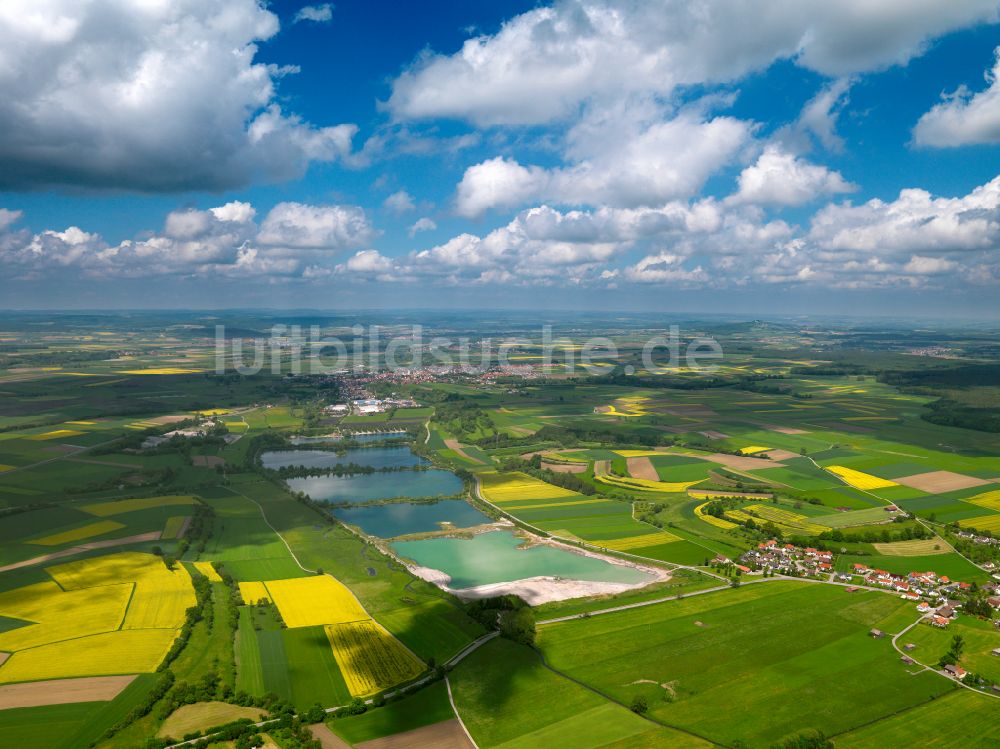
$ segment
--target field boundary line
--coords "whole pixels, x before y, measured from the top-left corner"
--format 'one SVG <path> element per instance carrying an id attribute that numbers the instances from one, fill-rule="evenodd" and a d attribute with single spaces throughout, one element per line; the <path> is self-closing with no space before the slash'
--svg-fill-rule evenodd
<path id="1" fill-rule="evenodd" d="M 479 749 L 478 745 L 467 728 L 459 713 L 453 697 L 450 681 L 447 674 L 444 679 L 450 704 L 457 721 L 474 749 Z"/>

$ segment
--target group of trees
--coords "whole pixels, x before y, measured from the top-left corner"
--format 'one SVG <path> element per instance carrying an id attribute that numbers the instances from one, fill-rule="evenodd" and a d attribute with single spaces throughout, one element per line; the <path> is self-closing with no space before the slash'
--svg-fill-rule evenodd
<path id="1" fill-rule="evenodd" d="M 518 471 L 525 473 L 548 483 L 585 495 L 593 495 L 596 491 L 593 485 L 583 480 L 576 474 L 565 472 L 559 472 L 548 470 L 542 467 L 542 460 L 540 455 L 536 454 L 527 460 L 519 457 L 508 458 L 501 463 L 501 470 L 509 472 Z"/>
<path id="2" fill-rule="evenodd" d="M 534 647 L 536 632 L 534 611 L 524 600 L 515 595 L 504 595 L 472 601 L 465 605 L 467 614 L 488 629 L 498 630 L 503 637 L 530 647 Z"/>
<path id="3" fill-rule="evenodd" d="M 960 660 L 964 651 L 964 638 L 960 633 L 953 636 L 950 648 L 939 660 L 939 666 L 942 667 L 946 665 L 956 665 Z"/>
<path id="4" fill-rule="evenodd" d="M 846 533 L 840 529 L 834 529 L 821 533 L 817 538 L 822 541 L 847 542 L 882 543 L 924 539 L 931 539 L 935 535 L 932 531 L 921 525 L 908 525 L 900 530 L 893 530 L 891 526 L 878 529 L 873 528 L 860 532 Z"/>

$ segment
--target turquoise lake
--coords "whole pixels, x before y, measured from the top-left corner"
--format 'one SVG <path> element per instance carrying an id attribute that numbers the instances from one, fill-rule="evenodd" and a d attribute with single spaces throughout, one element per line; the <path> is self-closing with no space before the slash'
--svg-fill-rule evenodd
<path id="1" fill-rule="evenodd" d="M 392 547 L 400 556 L 410 559 L 421 566 L 442 571 L 451 577 L 450 587 L 460 589 L 541 576 L 549 576 L 577 580 L 602 582 L 637 583 L 651 581 L 653 577 L 641 571 L 551 546 L 541 545 L 520 549 L 521 540 L 508 530 L 480 534 L 470 539 L 449 538 L 445 537 L 392 543 Z"/>
<path id="2" fill-rule="evenodd" d="M 260 457 L 264 468 L 275 469 L 287 466 L 304 466 L 310 468 L 331 468 L 339 464 L 344 465 L 353 463 L 358 465 L 375 468 L 389 468 L 410 467 L 429 464 L 427 460 L 415 454 L 406 445 L 393 447 L 378 447 L 350 449 L 340 454 L 332 451 L 320 450 L 280 450 L 264 452 Z"/>
<path id="3" fill-rule="evenodd" d="M 387 538 L 414 533 L 421 533 L 442 530 L 440 523 L 449 521 L 454 528 L 466 528 L 491 522 L 490 518 L 463 500 L 443 500 L 432 504 L 397 503 L 336 509 L 333 513 L 338 519 L 356 526 L 369 535 L 383 538 Z"/>
<path id="4" fill-rule="evenodd" d="M 304 492 L 313 499 L 322 501 L 364 503 L 382 499 L 405 497 L 431 497 L 456 495 L 463 491 L 462 480 L 452 472 L 436 469 L 421 471 L 403 471 L 387 473 L 361 474 L 345 476 L 324 475 L 287 479 L 286 484 L 291 490 Z"/>

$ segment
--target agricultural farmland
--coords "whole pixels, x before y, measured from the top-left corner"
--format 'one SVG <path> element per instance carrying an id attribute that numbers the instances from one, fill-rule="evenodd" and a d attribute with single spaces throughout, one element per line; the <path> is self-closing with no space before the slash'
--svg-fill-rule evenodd
<path id="1" fill-rule="evenodd" d="M 362 620 L 326 625 L 325 629 L 338 664 L 352 696 L 367 696 L 416 677 L 424 670 L 424 664 L 372 619 Z"/>
<path id="2" fill-rule="evenodd" d="M 944 595 L 984 612 L 998 558 L 968 530 L 987 531 L 1000 517 L 1000 442 L 920 419 L 927 401 L 874 379 L 792 372 L 802 363 L 746 357 L 721 374 L 731 384 L 702 389 L 620 384 L 601 379 L 432 380 L 381 385 L 337 378 L 321 390 L 312 380 L 265 376 L 217 382 L 202 374 L 212 362 L 157 354 L 82 368 L 91 378 L 40 371 L 5 383 L 18 407 L 52 418 L 0 432 L 0 551 L 0 729 L 31 747 L 56 745 L 41 722 L 46 714 L 80 740 L 65 748 L 124 749 L 231 716 L 331 708 L 409 687 L 409 696 L 359 715 L 326 714 L 327 729 L 351 742 L 464 738 L 436 668 L 474 646 L 447 674 L 458 714 L 479 746 L 654 747 L 730 745 L 768 746 L 815 727 L 847 747 L 907 732 L 898 715 L 926 715 L 931 736 L 947 732 L 956 710 L 995 715 L 990 697 L 957 688 L 952 677 L 904 664 L 888 640 L 867 636 L 871 628 L 894 633 L 918 620 L 916 603 L 856 572 L 856 563 L 904 582 L 914 570 L 954 581 Z M 946 628 L 921 623 L 909 631 L 918 662 L 935 665 L 961 633 L 966 643 L 958 662 L 990 689 L 998 635 L 992 617 L 959 609 Z M 509 615 L 476 613 L 476 599 L 506 591 L 530 601 L 539 653 L 524 646 L 514 625 L 495 640 L 479 640 Z M 823 566 L 803 555 L 797 582 L 758 567 L 747 554 L 770 542 L 795 554 L 830 554 Z M 371 414 L 330 415 L 324 408 L 363 387 L 368 395 L 422 404 Z M 332 499 L 296 491 L 337 471 L 358 490 Z M 265 467 L 259 455 L 294 449 L 304 466 Z M 742 389 L 742 378 L 757 370 L 789 393 Z M 449 477 L 446 494 L 426 497 L 416 487 L 438 474 Z M 180 425 L 202 425 L 205 436 L 153 442 Z M 93 710 L 80 708 L 80 684 L 92 684 Z M 986 720 L 954 735 L 990 737 Z M 153 709 L 137 718 L 131 711 L 151 693 Z M 124 400 L 128 413 L 107 413 Z"/>

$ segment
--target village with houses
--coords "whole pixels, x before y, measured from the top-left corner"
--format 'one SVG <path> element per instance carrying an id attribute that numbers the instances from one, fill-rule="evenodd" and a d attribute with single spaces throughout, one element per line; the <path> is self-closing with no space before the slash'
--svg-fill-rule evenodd
<path id="1" fill-rule="evenodd" d="M 962 615 L 973 616 L 989 620 L 1000 631 L 1000 581 L 977 584 L 956 580 L 932 571 L 911 571 L 904 575 L 872 567 L 862 563 L 853 563 L 849 570 L 837 570 L 832 552 L 811 547 L 801 547 L 771 539 L 744 553 L 736 564 L 724 557 L 717 557 L 714 563 L 731 564 L 738 574 L 750 576 L 768 576 L 783 575 L 843 584 L 849 593 L 863 588 L 883 590 L 915 603 L 915 610 L 920 617 L 912 626 L 929 626 L 945 630 Z M 940 671 L 957 681 L 968 682 L 969 672 L 957 663 L 939 662 Z M 907 665 L 924 665 L 908 654 L 916 649 L 916 644 L 906 643 L 902 648 L 901 661 Z M 978 683 L 974 685 L 1000 695 L 1000 684 Z M 875 639 L 882 639 L 886 633 L 874 627 L 868 634 Z M 993 656 L 1000 657 L 1000 647 L 991 651 Z M 995 539 L 984 537 L 984 542 L 996 543 Z M 1000 580 L 1000 574 L 993 573 L 993 579 Z"/>

